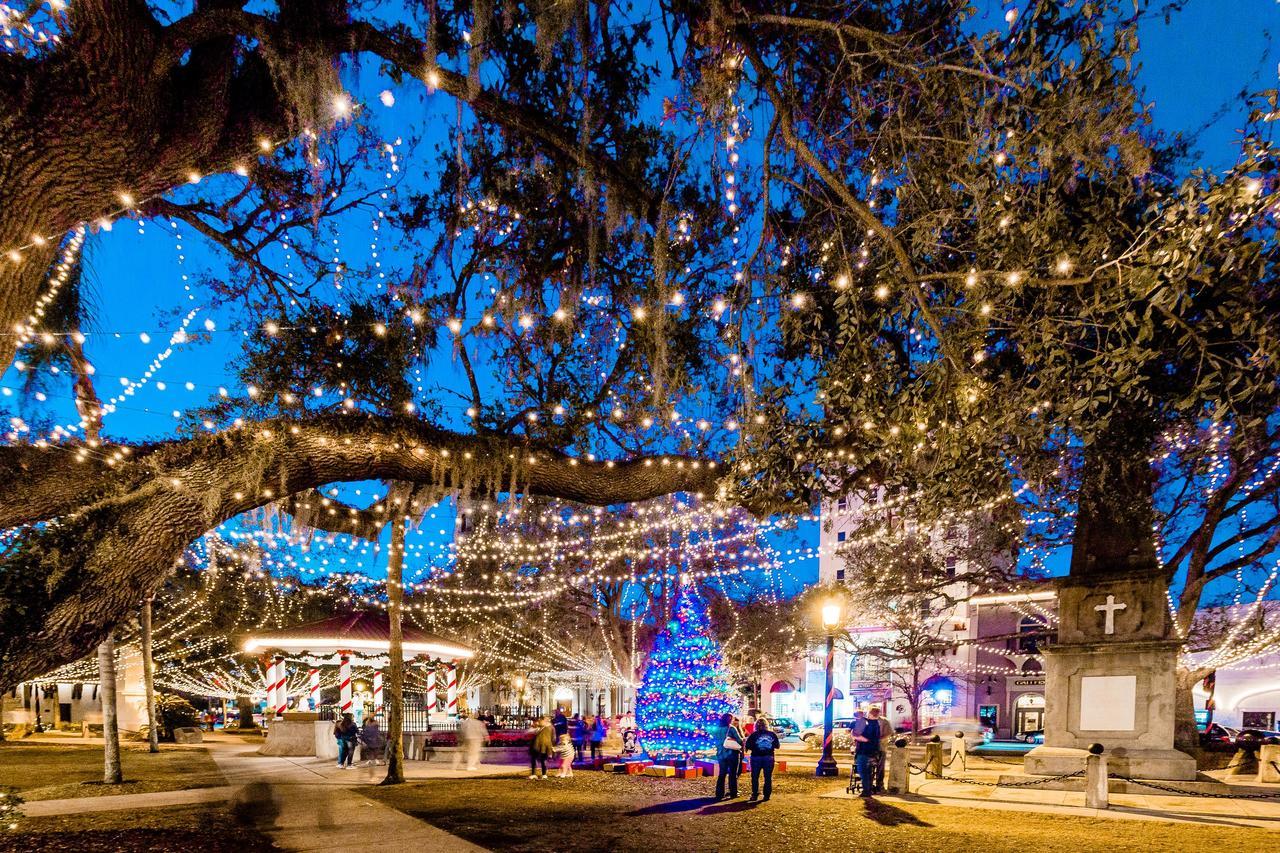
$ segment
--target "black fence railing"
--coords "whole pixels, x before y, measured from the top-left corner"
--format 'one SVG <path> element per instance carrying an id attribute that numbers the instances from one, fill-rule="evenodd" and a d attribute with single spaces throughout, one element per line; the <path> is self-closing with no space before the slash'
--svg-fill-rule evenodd
<path id="1" fill-rule="evenodd" d="M 490 708 L 479 708 L 469 712 L 483 720 L 490 731 L 526 731 L 542 714 L 541 706 L 495 706 Z M 458 729 L 458 719 L 445 716 L 437 709 L 434 714 L 429 715 L 425 702 L 406 697 L 402 728 L 405 733 L 438 732 L 452 732 Z M 320 720 L 331 721 L 338 719 L 340 714 L 338 705 L 322 705 L 318 711 Z M 385 707 L 373 715 L 384 730 L 387 725 L 387 711 Z"/>

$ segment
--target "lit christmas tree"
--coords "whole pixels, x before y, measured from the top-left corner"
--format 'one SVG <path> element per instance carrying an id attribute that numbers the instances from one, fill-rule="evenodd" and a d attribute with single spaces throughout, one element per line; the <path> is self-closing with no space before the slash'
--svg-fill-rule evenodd
<path id="1" fill-rule="evenodd" d="M 692 586 L 683 584 L 676 601 L 674 617 L 659 636 L 649 657 L 636 702 L 636 716 L 642 747 L 652 756 L 659 758 L 687 757 L 713 749 L 716 745 L 711 731 L 723 713 L 738 711 L 738 703 L 724 670 L 720 647 L 711 634 L 705 603 Z"/>

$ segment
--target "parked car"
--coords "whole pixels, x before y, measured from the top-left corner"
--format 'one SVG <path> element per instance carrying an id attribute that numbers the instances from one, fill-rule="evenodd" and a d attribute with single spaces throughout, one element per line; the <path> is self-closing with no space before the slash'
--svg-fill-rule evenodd
<path id="1" fill-rule="evenodd" d="M 851 729 L 854 722 L 853 718 L 838 718 L 833 721 L 832 745 L 835 750 L 848 750 L 852 743 Z M 800 733 L 800 737 L 809 749 L 821 749 L 823 741 L 823 725 L 819 724 L 803 729 Z"/>
<path id="2" fill-rule="evenodd" d="M 774 717 L 772 720 L 772 728 L 783 738 L 798 734 L 800 729 L 797 723 L 789 717 Z"/>
<path id="3" fill-rule="evenodd" d="M 1201 747 L 1210 750 L 1230 751 L 1235 748 L 1235 740 L 1241 732 L 1237 729 L 1216 723 L 1210 723 L 1200 734 Z"/>
<path id="4" fill-rule="evenodd" d="M 1018 736 L 1024 742 L 1030 744 L 1044 743 L 1044 729 L 1033 730 L 1025 731 Z"/>
<path id="5" fill-rule="evenodd" d="M 990 728 L 975 720 L 965 719 L 943 721 L 931 726 L 922 727 L 918 733 L 918 740 L 928 740 L 935 734 L 943 738 L 954 737 L 958 732 L 963 732 L 966 740 L 972 743 L 986 743 L 992 740 L 994 733 Z"/>
<path id="6" fill-rule="evenodd" d="M 1268 730 L 1249 728 L 1244 729 L 1240 729 L 1236 735 L 1234 742 L 1237 747 L 1246 746 L 1253 747 L 1265 742 L 1271 738 L 1275 738 L 1280 739 L 1280 732 Z"/>

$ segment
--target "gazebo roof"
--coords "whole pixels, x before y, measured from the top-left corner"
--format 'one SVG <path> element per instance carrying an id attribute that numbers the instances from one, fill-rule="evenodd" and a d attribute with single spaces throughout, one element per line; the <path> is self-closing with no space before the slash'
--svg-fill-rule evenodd
<path id="1" fill-rule="evenodd" d="M 386 613 L 359 613 L 350 615 L 337 616 L 276 630 L 257 631 L 245 639 L 244 650 L 248 652 L 279 652 L 326 660 L 337 657 L 341 652 L 348 652 L 364 657 L 387 656 L 390 644 L 389 618 Z M 402 647 L 406 659 L 422 656 L 445 659 L 465 659 L 474 656 L 474 650 L 455 640 L 422 631 L 407 625 L 402 628 Z"/>

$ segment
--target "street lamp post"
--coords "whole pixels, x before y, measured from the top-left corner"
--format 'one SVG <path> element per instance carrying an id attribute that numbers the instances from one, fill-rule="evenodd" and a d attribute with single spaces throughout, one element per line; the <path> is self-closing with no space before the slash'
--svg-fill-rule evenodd
<path id="1" fill-rule="evenodd" d="M 833 702 L 835 687 L 833 681 L 833 671 L 835 640 L 835 632 L 840 623 L 841 609 L 839 602 L 832 599 L 822 607 L 822 618 L 823 626 L 827 633 L 827 643 L 825 669 L 825 684 L 823 746 L 823 751 L 815 772 L 818 777 L 833 777 L 839 774 L 837 764 L 832 754 L 833 724 Z"/>

